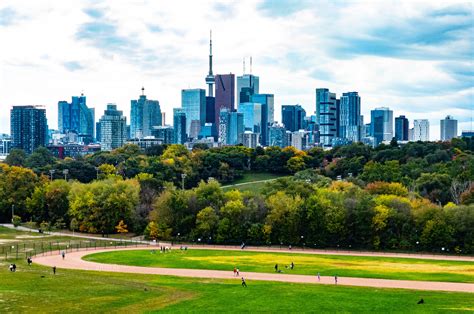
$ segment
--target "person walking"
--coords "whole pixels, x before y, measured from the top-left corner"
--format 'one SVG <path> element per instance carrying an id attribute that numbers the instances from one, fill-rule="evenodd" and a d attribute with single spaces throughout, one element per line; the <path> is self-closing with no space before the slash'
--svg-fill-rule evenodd
<path id="1" fill-rule="evenodd" d="M 238 267 L 236 270 L 236 276 L 239 276 L 240 272 Z"/>
<path id="2" fill-rule="evenodd" d="M 291 270 L 295 269 L 294 268 L 294 264 L 292 261 L 290 266 Z"/>
<path id="3" fill-rule="evenodd" d="M 63 261 L 65 258 L 65 251 L 63 251 L 61 253 Z"/>
<path id="4" fill-rule="evenodd" d="M 233 270 L 234 276 L 235 278 L 237 271 L 236 267 L 235 266 Z"/>
<path id="5" fill-rule="evenodd" d="M 275 268 L 274 266 L 276 272 L 278 272 L 278 264 L 275 264 Z"/>
<path id="6" fill-rule="evenodd" d="M 336 274 L 334 278 L 335 280 L 335 281 L 336 286 L 338 282 L 338 278 Z"/>
<path id="7" fill-rule="evenodd" d="M 52 268 L 54 276 L 56 273 L 56 266 L 54 266 Z"/>
<path id="8" fill-rule="evenodd" d="M 318 282 L 320 282 L 320 273 L 318 272 L 317 274 Z"/>
<path id="9" fill-rule="evenodd" d="M 244 277 L 241 278 L 242 282 L 242 286 L 246 288 L 247 286 L 246 282 L 244 278 Z"/>

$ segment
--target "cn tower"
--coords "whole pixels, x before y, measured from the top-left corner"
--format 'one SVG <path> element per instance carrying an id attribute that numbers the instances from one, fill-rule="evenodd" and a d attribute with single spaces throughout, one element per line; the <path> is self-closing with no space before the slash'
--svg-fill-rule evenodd
<path id="1" fill-rule="evenodd" d="M 214 97 L 213 92 L 213 86 L 215 82 L 215 78 L 213 74 L 212 67 L 212 29 L 210 32 L 210 45 L 209 64 L 209 72 L 205 79 L 206 83 L 208 86 L 208 96 L 210 97 Z"/>

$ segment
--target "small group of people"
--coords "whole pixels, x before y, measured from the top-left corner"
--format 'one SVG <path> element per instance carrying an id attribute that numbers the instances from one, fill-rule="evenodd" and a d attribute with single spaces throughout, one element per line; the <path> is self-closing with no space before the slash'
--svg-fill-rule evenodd
<path id="1" fill-rule="evenodd" d="M 288 269 L 293 270 L 295 266 L 295 265 L 292 261 L 290 265 L 285 265 L 285 268 Z M 275 264 L 274 269 L 275 267 L 275 272 L 281 273 L 284 272 L 280 269 L 278 264 Z"/>
<path id="2" fill-rule="evenodd" d="M 17 268 L 16 264 L 12 263 L 11 265 L 10 263 L 9 270 L 12 272 L 16 272 L 16 268 Z"/>
<path id="3" fill-rule="evenodd" d="M 240 273 L 240 272 L 239 268 L 234 267 L 233 274 L 234 272 L 234 277 L 238 277 Z"/>
<path id="4" fill-rule="evenodd" d="M 186 246 L 180 246 L 180 250 L 183 250 L 185 251 L 189 248 Z"/>
<path id="5" fill-rule="evenodd" d="M 165 246 L 160 246 L 160 251 L 161 253 L 165 253 L 169 251 L 171 251 L 171 247 Z"/>

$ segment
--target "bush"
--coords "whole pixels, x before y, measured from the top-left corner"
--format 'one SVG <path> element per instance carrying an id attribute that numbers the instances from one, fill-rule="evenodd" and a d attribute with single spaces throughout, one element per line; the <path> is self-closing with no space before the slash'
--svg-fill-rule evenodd
<path id="1" fill-rule="evenodd" d="M 14 215 L 12 219 L 12 222 L 15 228 L 19 226 L 20 226 L 21 222 L 21 217 L 16 215 Z"/>

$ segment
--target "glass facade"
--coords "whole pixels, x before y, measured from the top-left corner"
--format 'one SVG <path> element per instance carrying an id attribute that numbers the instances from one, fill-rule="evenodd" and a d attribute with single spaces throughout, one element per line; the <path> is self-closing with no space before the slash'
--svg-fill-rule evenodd
<path id="1" fill-rule="evenodd" d="M 173 126 L 174 134 L 173 139 L 174 137 L 173 143 L 178 144 L 183 144 L 185 143 L 187 139 L 186 126 L 186 115 L 183 109 L 181 108 L 174 108 L 173 111 Z"/>
<path id="2" fill-rule="evenodd" d="M 306 115 L 305 110 L 299 105 L 283 105 L 282 108 L 282 122 L 286 129 L 291 132 L 297 131 L 304 128 L 304 122 Z"/>
<path id="3" fill-rule="evenodd" d="M 243 102 L 250 102 L 250 97 L 254 94 L 258 94 L 259 92 L 259 77 L 251 74 L 245 74 L 237 77 L 237 104 L 239 104 Z M 244 97 L 244 99 L 241 99 L 242 94 Z"/>
<path id="4" fill-rule="evenodd" d="M 260 144 L 264 146 L 268 145 L 268 126 L 274 123 L 274 94 L 254 94 L 251 98 L 251 102 L 258 103 L 262 104 L 262 111 L 261 118 L 262 116 L 261 127 L 261 131 Z"/>
<path id="5" fill-rule="evenodd" d="M 258 103 L 248 102 L 240 103 L 237 111 L 243 114 L 244 124 L 245 130 L 257 133 L 261 133 L 262 117 L 262 104 Z"/>
<path id="6" fill-rule="evenodd" d="M 140 95 L 138 100 L 131 100 L 130 129 L 130 137 L 133 138 L 141 139 L 147 136 L 151 136 L 152 134 L 153 127 L 162 125 L 162 115 L 160 106 L 159 101 L 155 100 L 148 100 L 145 95 Z"/>
<path id="7" fill-rule="evenodd" d="M 338 129 L 339 125 L 338 120 L 339 120 L 338 115 L 339 111 L 338 104 L 335 93 L 331 93 L 327 88 L 322 88 L 320 89 L 316 89 L 316 114 L 317 124 L 319 125 L 320 137 L 320 142 L 323 147 L 331 147 L 332 145 L 333 139 L 337 138 L 339 134 Z"/>
<path id="8" fill-rule="evenodd" d="M 285 127 L 282 125 L 276 124 L 274 124 L 269 127 L 269 141 L 268 146 L 277 146 L 283 148 L 288 146 L 288 140 Z"/>
<path id="9" fill-rule="evenodd" d="M 409 139 L 408 133 L 409 131 L 409 120 L 403 115 L 400 116 L 395 118 L 395 137 L 397 141 L 408 141 Z"/>
<path id="10" fill-rule="evenodd" d="M 127 130 L 126 117 L 124 116 L 122 111 L 117 110 L 117 106 L 114 104 L 108 104 L 103 116 L 101 117 L 100 121 L 100 129 L 101 133 L 100 137 L 101 141 L 101 150 L 108 151 L 118 148 L 124 145 L 127 138 Z"/>
<path id="11" fill-rule="evenodd" d="M 200 124 L 204 124 L 206 120 L 206 97 L 204 89 L 183 89 L 181 95 L 181 100 L 182 108 L 186 115 L 186 131 L 189 136 L 191 133 L 191 125 L 192 121 L 199 121 Z"/>
<path id="12" fill-rule="evenodd" d="M 416 141 L 429 141 L 429 121 L 426 119 L 418 119 L 414 120 L 414 136 L 413 140 Z"/>
<path id="13" fill-rule="evenodd" d="M 393 137 L 393 111 L 389 110 L 389 108 L 381 107 L 382 108 L 377 108 L 371 111 L 370 135 L 375 138 L 375 145 L 378 145 L 384 141 L 389 142 Z"/>
<path id="14" fill-rule="evenodd" d="M 361 129 L 362 125 L 360 110 L 361 112 L 361 101 L 359 96 L 357 92 L 348 92 L 343 94 L 340 99 L 339 112 L 339 132 L 338 136 L 347 140 L 351 142 L 359 142 L 361 139 Z"/>
<path id="15" fill-rule="evenodd" d="M 220 144 L 225 145 L 235 145 L 243 143 L 244 123 L 244 118 L 242 113 L 234 111 L 230 111 L 224 107 L 220 112 L 219 136 L 218 140 Z"/>
<path id="16" fill-rule="evenodd" d="M 15 148 L 24 150 L 26 154 L 31 154 L 34 150 L 40 146 L 46 147 L 47 141 L 47 133 L 48 131 L 46 115 L 46 110 L 31 106 L 13 106 L 10 113 L 11 131 L 11 148 Z"/>
<path id="17" fill-rule="evenodd" d="M 58 101 L 58 128 L 60 132 L 64 134 L 70 132 L 77 133 L 80 137 L 85 139 L 85 142 L 89 142 L 93 141 L 94 137 L 95 116 L 95 112 L 94 108 L 88 108 L 86 104 L 86 97 L 83 95 L 79 96 L 73 96 L 71 103 L 64 101 Z"/>
<path id="18" fill-rule="evenodd" d="M 229 111 L 233 111 L 235 108 L 235 74 L 225 74 L 223 75 L 216 75 L 215 78 L 215 121 L 216 125 L 220 126 L 219 118 L 221 109 L 224 108 L 228 109 Z"/>

